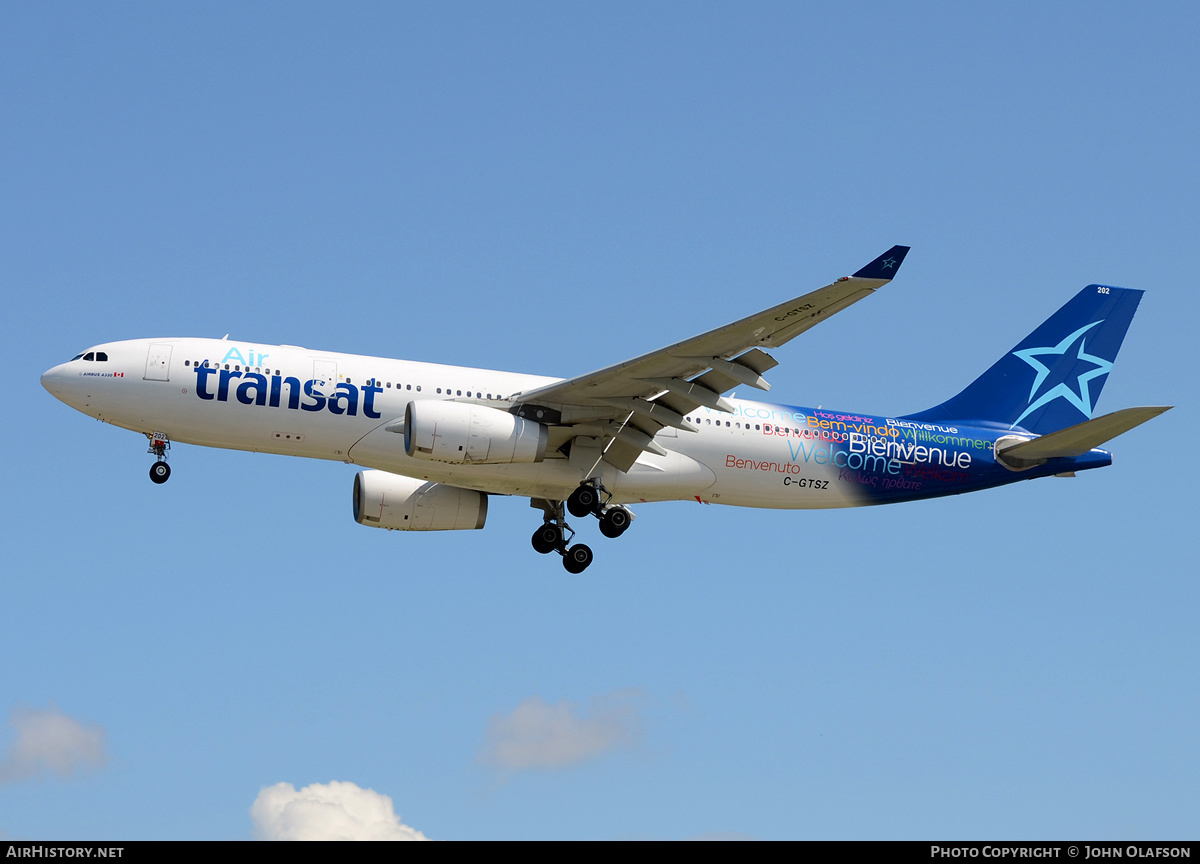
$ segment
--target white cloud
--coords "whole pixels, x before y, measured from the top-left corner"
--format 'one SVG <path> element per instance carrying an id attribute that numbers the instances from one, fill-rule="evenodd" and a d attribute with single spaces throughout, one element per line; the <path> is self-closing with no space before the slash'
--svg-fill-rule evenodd
<path id="1" fill-rule="evenodd" d="M 65 779 L 78 772 L 101 767 L 107 762 L 104 730 L 98 726 L 88 725 L 61 713 L 52 703 L 48 709 L 13 708 L 8 722 L 16 730 L 16 739 L 0 761 L 0 784 L 16 782 L 50 773 Z"/>
<path id="2" fill-rule="evenodd" d="M 392 799 L 373 790 L 363 789 L 352 782 L 333 781 L 328 784 L 312 784 L 299 790 L 289 783 L 279 783 L 261 790 L 250 809 L 255 839 L 263 840 L 428 840 L 421 832 L 402 824 L 394 811 Z"/>
<path id="3" fill-rule="evenodd" d="M 482 763 L 509 770 L 534 769 L 552 769 L 579 764 L 614 750 L 634 748 L 641 739 L 640 690 L 624 690 L 591 699 L 585 711 L 573 702 L 564 701 L 550 705 L 537 696 L 523 700 L 510 715 L 496 714 L 491 718 L 479 759 Z"/>

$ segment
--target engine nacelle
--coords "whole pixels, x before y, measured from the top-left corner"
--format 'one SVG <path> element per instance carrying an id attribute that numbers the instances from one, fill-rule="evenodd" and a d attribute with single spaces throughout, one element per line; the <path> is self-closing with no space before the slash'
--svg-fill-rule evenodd
<path id="1" fill-rule="evenodd" d="M 544 461 L 549 432 L 545 426 L 490 407 L 464 403 L 423 400 L 408 402 L 405 414 L 404 438 L 406 454 L 414 458 L 456 464 L 489 464 L 534 463 Z"/>
<path id="2" fill-rule="evenodd" d="M 354 480 L 353 511 L 355 521 L 363 525 L 394 530 L 425 531 L 482 529 L 486 522 L 488 497 L 482 493 L 375 470 L 358 472 Z"/>

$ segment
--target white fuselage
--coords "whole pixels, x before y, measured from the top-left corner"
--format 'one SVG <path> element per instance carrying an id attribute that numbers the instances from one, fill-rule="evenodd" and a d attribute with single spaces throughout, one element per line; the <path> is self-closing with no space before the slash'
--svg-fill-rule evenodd
<path id="1" fill-rule="evenodd" d="M 44 373 L 42 383 L 55 396 L 80 411 L 109 423 L 146 434 L 163 433 L 173 442 L 341 461 L 481 492 L 562 500 L 587 477 L 599 477 L 616 502 L 689 500 L 745 506 L 792 509 L 842 507 L 877 501 L 886 484 L 900 482 L 887 469 L 889 461 L 866 454 L 879 477 L 858 470 L 865 458 L 846 449 L 846 433 L 830 432 L 807 410 L 730 398 L 733 414 L 698 408 L 686 418 L 695 433 L 664 427 L 654 440 L 667 454 L 643 453 L 627 473 L 602 462 L 582 466 L 552 450 L 543 461 L 526 464 L 452 464 L 413 458 L 405 452 L 404 435 L 390 430 L 412 400 L 454 400 L 496 404 L 519 392 L 546 385 L 557 379 L 514 373 L 211 339 L 167 338 L 106 343 Z M 985 456 L 960 449 L 930 448 L 930 469 L 949 477 Z M 873 439 L 877 449 L 890 442 L 869 431 L 899 433 L 868 425 L 861 440 Z M 991 440 L 975 440 L 975 448 L 990 459 Z"/>

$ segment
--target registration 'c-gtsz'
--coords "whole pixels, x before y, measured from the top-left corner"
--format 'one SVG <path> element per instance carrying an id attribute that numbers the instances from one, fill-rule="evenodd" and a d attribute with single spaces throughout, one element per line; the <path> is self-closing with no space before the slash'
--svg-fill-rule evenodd
<path id="1" fill-rule="evenodd" d="M 1093 418 L 1093 410 L 1143 292 L 1098 284 L 1088 285 L 964 390 L 941 405 L 897 418 L 725 397 L 734 388 L 770 389 L 763 376 L 778 362 L 768 353 L 891 282 L 909 249 L 897 245 L 850 276 L 746 318 L 625 362 L 567 379 L 214 339 L 165 337 L 100 344 L 45 372 L 41 383 L 55 397 L 91 417 L 147 435 L 154 456 L 150 478 L 160 484 L 170 476 L 167 454 L 171 442 L 344 461 L 365 467 L 354 478 L 353 517 L 364 526 L 415 532 L 483 528 L 489 495 L 526 496 L 543 517 L 531 540 L 538 553 L 559 553 L 568 572 L 580 573 L 592 562 L 592 550 L 574 539 L 565 516 L 596 517 L 604 537 L 619 537 L 632 523 L 631 503 L 677 500 L 779 509 L 848 507 L 937 497 L 1107 466 L 1112 456 L 1098 446 L 1168 409 L 1162 406 L 1130 408 Z"/>

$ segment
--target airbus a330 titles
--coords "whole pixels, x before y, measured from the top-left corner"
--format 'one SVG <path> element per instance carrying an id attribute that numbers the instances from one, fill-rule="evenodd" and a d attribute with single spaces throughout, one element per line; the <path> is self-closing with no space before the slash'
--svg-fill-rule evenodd
<path id="1" fill-rule="evenodd" d="M 559 553 L 568 572 L 580 573 L 593 561 L 592 549 L 575 538 L 565 516 L 597 517 L 601 534 L 617 538 L 632 525 L 630 504 L 674 500 L 780 509 L 848 507 L 938 497 L 1110 465 L 1112 455 L 1098 446 L 1165 411 L 1163 406 L 1128 408 L 1093 419 L 1093 410 L 1143 292 L 1106 285 L 1090 284 L 954 398 L 924 411 L 893 417 L 725 397 L 735 387 L 770 390 L 763 376 L 778 363 L 769 352 L 886 285 L 896 274 L 909 249 L 896 245 L 851 276 L 733 323 L 616 365 L 568 379 L 215 339 L 175 337 L 108 342 L 88 349 L 42 374 L 41 383 L 53 396 L 89 416 L 146 435 L 155 458 L 149 473 L 155 484 L 169 479 L 169 445 L 179 443 L 334 460 L 365 467 L 354 477 L 353 517 L 364 526 L 411 531 L 482 529 L 491 495 L 526 496 L 543 517 L 531 540 L 538 553 Z"/>

